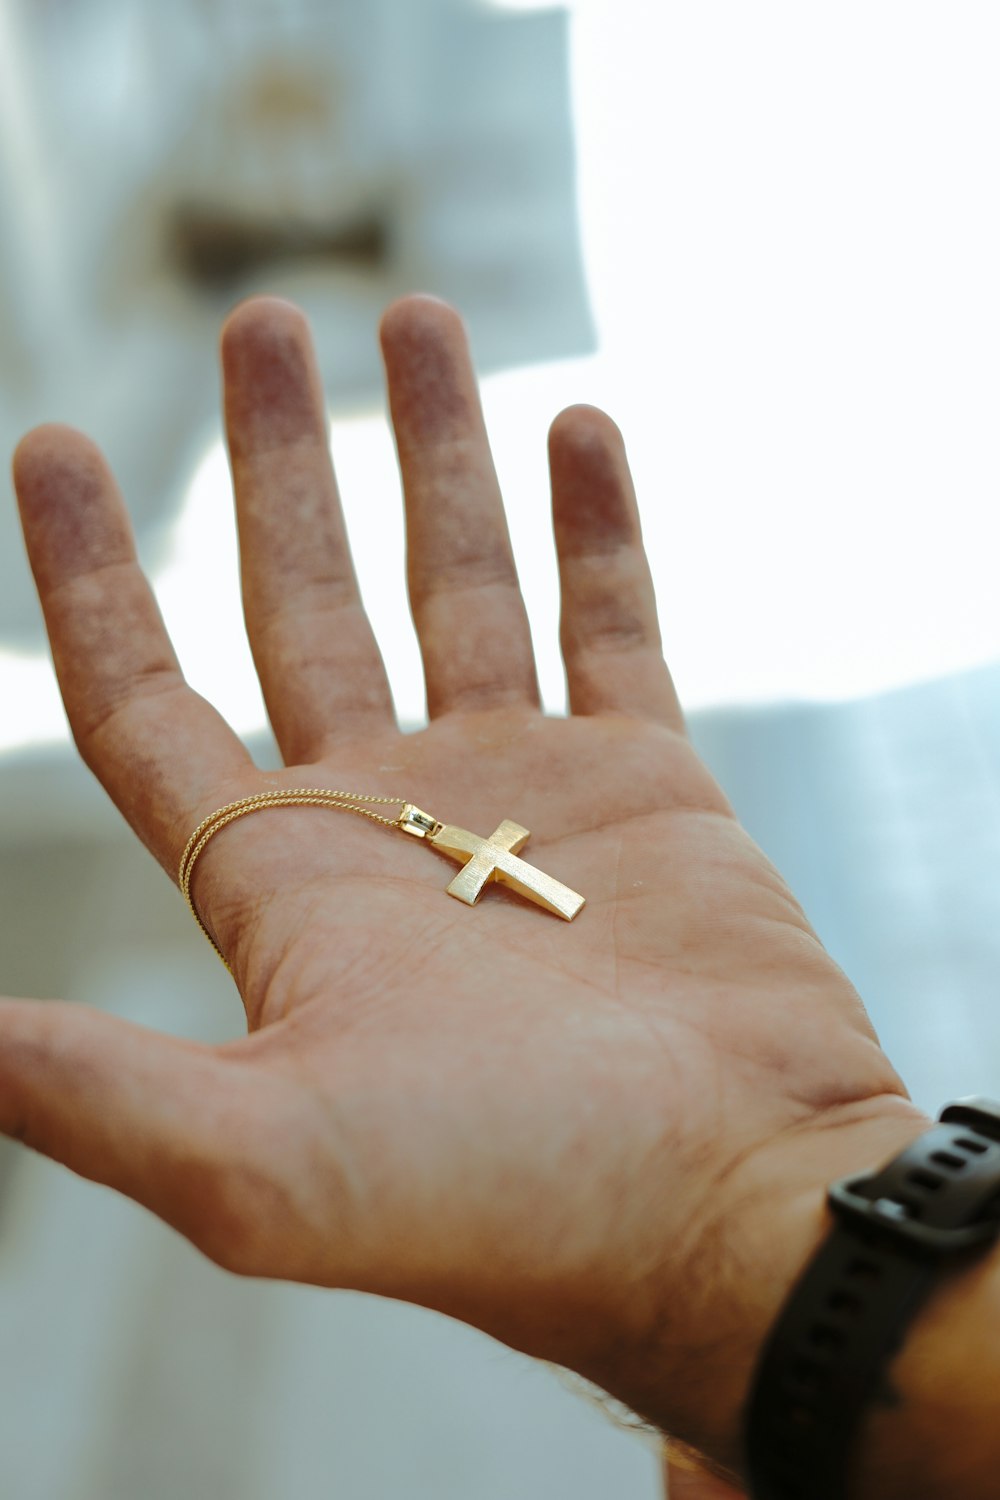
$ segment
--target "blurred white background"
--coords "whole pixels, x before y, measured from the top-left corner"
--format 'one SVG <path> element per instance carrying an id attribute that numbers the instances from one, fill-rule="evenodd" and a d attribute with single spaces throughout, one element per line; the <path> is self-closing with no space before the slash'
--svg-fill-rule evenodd
<path id="1" fill-rule="evenodd" d="M 253 52 L 222 46 L 238 7 L 7 3 L 0 44 L 0 384 L 6 433 L 46 416 L 78 421 L 103 441 L 135 509 L 143 552 L 190 677 L 268 757 L 262 710 L 239 620 L 231 505 L 218 431 L 214 336 L 225 306 L 254 286 L 296 295 L 311 312 L 330 389 L 334 451 L 359 570 L 404 722 L 420 722 L 424 698 L 402 585 L 402 510 L 379 390 L 374 331 L 381 303 L 412 287 L 451 297 L 468 319 L 550 711 L 564 708 L 544 455 L 547 424 L 563 404 L 603 404 L 622 425 L 635 473 L 670 665 L 701 749 L 748 827 L 792 884 L 823 940 L 859 987 L 888 1052 L 929 1112 L 959 1093 L 1000 1094 L 1000 1024 L 997 1020 L 1000 697 L 994 498 L 1000 490 L 1000 210 L 998 204 L 1000 13 L 988 3 L 652 4 L 642 0 L 580 0 L 564 9 L 466 3 L 402 4 L 254 7 L 286 25 L 286 56 L 333 17 L 339 29 L 315 76 L 337 80 L 340 128 L 325 120 L 321 82 L 305 129 L 338 129 L 345 145 L 276 217 L 247 152 L 226 156 L 230 116 L 207 84 Z M 0 1493 L 18 1500 L 371 1497 L 652 1497 L 658 1491 L 652 1454 L 558 1389 L 548 1373 L 451 1324 L 386 1303 L 230 1282 L 135 1207 L 21 1155 L 0 1204 L 0 1346 L 20 1355 L 0 1361 Z M 6 635 L 0 625 L 0 891 L 6 916 L 4 990 L 69 995 L 190 1035 L 233 1035 L 240 1008 L 179 902 L 73 759 L 11 526 L 0 528 Z M 61 189 L 80 169 L 65 143 L 76 68 L 96 67 L 114 35 L 118 72 L 89 79 L 111 122 L 152 34 L 205 109 L 201 151 L 170 114 L 167 66 L 157 75 L 163 109 L 140 140 L 107 123 L 92 157 L 108 169 L 74 199 L 86 231 L 75 237 Z M 158 193 L 186 205 L 198 285 L 153 252 Z M 235 184 L 224 225 L 211 215 L 213 171 Z M 251 223 L 255 262 L 232 254 L 231 237 Z M 228 282 L 204 249 L 226 231 Z M 305 211 L 327 200 L 345 204 L 342 217 Z"/>
<path id="2" fill-rule="evenodd" d="M 683 7 L 581 0 L 568 13 L 581 240 L 598 349 L 581 357 L 523 365 L 496 348 L 499 316 L 467 270 L 468 297 L 453 289 L 484 365 L 516 365 L 485 379 L 484 400 L 515 533 L 550 706 L 561 705 L 543 440 L 554 411 L 576 399 L 606 405 L 623 427 L 636 473 L 671 663 L 687 704 L 845 698 L 995 659 L 1000 639 L 993 583 L 994 502 L 1000 469 L 997 441 L 1000 209 L 992 184 L 1000 105 L 994 85 L 1000 18 L 991 6 L 843 5 L 834 12 L 783 5 Z M 387 580 L 375 558 L 401 555 L 395 464 L 375 382 L 375 328 L 380 294 L 407 288 L 400 275 L 363 277 L 364 327 L 352 284 L 317 296 L 314 275 L 282 265 L 264 282 L 315 303 L 324 365 L 346 382 L 360 366 L 361 398 L 346 389 L 333 408 L 335 449 L 354 539 L 403 718 L 419 720 L 423 701 L 398 569 Z M 149 544 L 151 567 L 177 595 L 192 592 L 199 555 L 226 545 L 231 529 L 224 464 L 212 444 L 216 378 L 211 337 L 203 332 L 192 357 L 201 407 L 187 419 L 203 446 L 174 477 L 175 504 L 190 503 L 171 546 L 159 531 Z M 199 598 L 198 647 L 183 654 L 193 678 L 248 729 L 264 720 L 234 618 L 233 596 Z M 6 742 L 59 734 L 60 714 L 47 669 L 10 652 L 0 659 L 0 688 L 16 691 L 22 710 L 0 729 Z M 521 269 L 538 253 L 573 281 L 572 219 L 567 215 L 527 239 L 523 229 L 502 236 L 509 265 Z M 108 430 L 107 449 L 129 449 L 134 508 L 145 509 L 141 454 L 162 445 L 156 409 L 177 399 L 168 385 L 144 407 L 142 439 Z M 529 357 L 537 361 L 547 341 L 589 341 L 586 318 L 571 287 L 554 329 L 533 305 L 523 322 Z M 454 241 L 475 258 L 483 206 L 458 196 L 445 216 Z M 426 226 L 413 266 L 439 290 L 449 278 L 433 255 L 442 236 Z M 513 69 L 497 95 L 513 119 L 540 106 Z M 483 132 L 482 161 L 489 162 L 499 128 Z M 518 5 L 507 22 L 530 21 Z"/>

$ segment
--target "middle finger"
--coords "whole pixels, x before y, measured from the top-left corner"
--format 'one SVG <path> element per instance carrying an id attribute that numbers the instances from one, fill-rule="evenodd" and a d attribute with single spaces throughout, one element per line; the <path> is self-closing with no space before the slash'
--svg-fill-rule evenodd
<path id="1" fill-rule="evenodd" d="M 429 715 L 433 717 L 455 710 L 517 704 L 538 707 L 539 695 L 527 615 L 519 587 L 501 497 L 489 447 L 463 325 L 455 310 L 431 297 L 408 297 L 392 305 L 383 317 L 380 331 L 407 513 L 408 577 L 410 599 L 424 664 Z"/>

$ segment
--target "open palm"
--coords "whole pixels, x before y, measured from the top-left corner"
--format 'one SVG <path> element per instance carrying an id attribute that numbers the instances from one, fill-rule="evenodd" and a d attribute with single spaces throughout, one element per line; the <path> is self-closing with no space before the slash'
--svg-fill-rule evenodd
<path id="1" fill-rule="evenodd" d="M 81 435 L 51 426 L 28 435 L 14 464 L 25 532 L 69 717 L 81 752 L 142 840 L 172 877 L 192 828 L 220 805 L 265 789 L 319 786 L 396 795 L 482 835 L 509 817 L 532 831 L 522 856 L 588 898 L 572 925 L 493 884 L 473 911 L 444 894 L 456 867 L 422 842 L 328 808 L 270 808 L 233 823 L 209 842 L 195 868 L 192 899 L 232 968 L 247 1008 L 248 1038 L 216 1048 L 166 1038 L 74 1005 L 0 1005 L 0 1126 L 86 1175 L 128 1192 L 231 1270 L 405 1297 L 462 1318 L 527 1351 L 608 1378 L 612 1360 L 665 1339 L 691 1357 L 705 1311 L 699 1288 L 736 1224 L 749 1236 L 757 1190 L 792 1159 L 805 1163 L 788 1192 L 822 1181 L 828 1164 L 784 1149 L 873 1118 L 886 1121 L 886 1153 L 926 1125 L 881 1049 L 859 999 L 691 746 L 660 646 L 653 598 L 621 437 L 603 413 L 578 406 L 556 418 L 549 443 L 571 717 L 541 715 L 527 625 L 460 319 L 432 298 L 407 298 L 388 309 L 381 332 L 406 501 L 410 598 L 424 660 L 430 725 L 414 735 L 397 731 L 382 663 L 357 593 L 328 455 L 325 409 L 304 320 L 290 305 L 265 298 L 241 306 L 225 326 L 223 356 L 248 632 L 285 770 L 262 774 L 216 712 L 185 685 L 134 553 L 126 515 L 101 457 Z M 664 1392 L 665 1409 L 687 1416 L 681 1390 Z M 642 1398 L 641 1381 L 621 1380 L 622 1394 Z"/>

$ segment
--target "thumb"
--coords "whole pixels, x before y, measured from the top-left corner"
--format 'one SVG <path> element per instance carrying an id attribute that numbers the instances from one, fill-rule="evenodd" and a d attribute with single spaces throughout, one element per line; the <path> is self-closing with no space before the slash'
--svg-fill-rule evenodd
<path id="1" fill-rule="evenodd" d="M 221 1264 L 228 1264 L 241 1235 L 240 1185 L 247 1175 L 232 1168 L 245 1150 L 245 1122 L 254 1120 L 248 1071 L 220 1050 L 167 1036 L 78 1004 L 0 999 L 0 1133 L 12 1136 L 85 1177 L 113 1187 L 153 1211 Z"/>

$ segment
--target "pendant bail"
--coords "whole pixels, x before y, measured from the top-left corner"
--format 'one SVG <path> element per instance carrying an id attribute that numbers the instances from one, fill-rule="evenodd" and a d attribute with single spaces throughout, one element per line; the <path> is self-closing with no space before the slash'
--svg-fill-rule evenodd
<path id="1" fill-rule="evenodd" d="M 398 821 L 398 825 L 402 831 L 421 838 L 432 836 L 439 831 L 443 826 L 440 822 L 427 813 L 412 804 L 405 803 Z"/>

